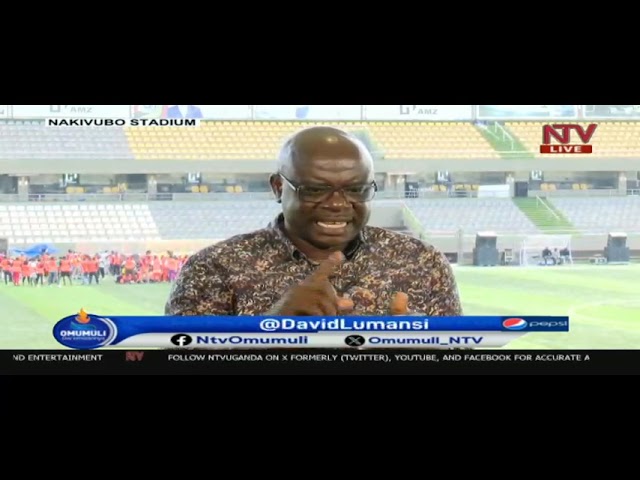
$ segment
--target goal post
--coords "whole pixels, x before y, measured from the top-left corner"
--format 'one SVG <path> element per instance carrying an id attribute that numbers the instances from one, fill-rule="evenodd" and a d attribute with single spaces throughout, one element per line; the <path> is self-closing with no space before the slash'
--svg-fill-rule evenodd
<path id="1" fill-rule="evenodd" d="M 520 265 L 525 266 L 545 265 L 542 253 L 545 248 L 549 248 L 554 257 L 560 257 L 560 262 L 573 264 L 571 244 L 571 235 L 551 235 L 536 235 L 526 236 L 521 243 L 520 254 Z M 565 250 L 567 254 L 563 256 L 559 253 Z"/>

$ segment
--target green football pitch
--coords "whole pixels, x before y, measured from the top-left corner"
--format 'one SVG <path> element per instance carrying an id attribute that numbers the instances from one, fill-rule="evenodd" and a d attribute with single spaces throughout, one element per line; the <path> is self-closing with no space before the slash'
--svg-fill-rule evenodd
<path id="1" fill-rule="evenodd" d="M 520 268 L 516 267 L 454 267 L 466 315 L 568 315 L 570 319 L 570 333 L 530 333 L 510 343 L 504 348 L 523 349 L 640 349 L 640 264 L 630 265 L 586 265 Z M 117 285 L 108 277 L 102 285 L 63 287 L 17 287 L 0 284 L 0 349 L 52 349 L 65 348 L 56 342 L 51 333 L 54 323 L 61 318 L 78 312 L 81 307 L 91 313 L 99 315 L 161 315 L 170 289 L 169 284 L 147 285 Z"/>

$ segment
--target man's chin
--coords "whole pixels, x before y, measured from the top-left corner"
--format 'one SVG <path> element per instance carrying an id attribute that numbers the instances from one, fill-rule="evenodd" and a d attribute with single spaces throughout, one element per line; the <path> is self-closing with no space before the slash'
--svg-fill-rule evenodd
<path id="1" fill-rule="evenodd" d="M 315 247 L 319 249 L 334 251 L 340 251 L 344 250 L 355 237 L 354 235 L 334 236 L 313 235 L 308 238 L 308 242 Z"/>

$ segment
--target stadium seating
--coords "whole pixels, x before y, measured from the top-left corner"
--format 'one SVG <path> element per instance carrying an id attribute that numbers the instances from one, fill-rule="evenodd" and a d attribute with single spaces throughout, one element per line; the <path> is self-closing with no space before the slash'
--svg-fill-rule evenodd
<path id="1" fill-rule="evenodd" d="M 637 157 L 640 150 L 640 122 L 621 122 L 597 122 L 598 126 L 590 142 L 593 147 L 593 156 L 604 157 Z M 527 149 L 535 153 L 536 157 L 546 156 L 539 153 L 539 148 L 542 141 L 542 126 L 550 122 L 507 122 L 504 126 L 522 142 Z M 571 144 L 582 144 L 576 132 L 571 133 Z M 554 158 L 575 158 L 576 154 L 554 154 Z M 590 123 L 578 122 L 584 129 Z"/>
<path id="2" fill-rule="evenodd" d="M 107 204 L 31 205 L 17 204 L 15 205 L 0 205 L 0 238 L 7 238 L 10 244 L 27 244 L 47 242 L 60 243 L 86 241 L 123 241 L 160 240 L 158 230 L 147 204 Z"/>
<path id="3" fill-rule="evenodd" d="M 273 201 L 224 201 L 178 201 L 172 202 L 45 205 L 22 204 L 0 205 L 0 238 L 7 238 L 10 244 L 29 244 L 47 242 L 60 243 L 90 241 L 131 241 L 201 239 L 218 240 L 265 227 L 282 209 Z M 466 231 L 483 230 L 510 231 L 537 231 L 535 227 L 509 199 L 466 199 L 439 198 L 435 199 L 407 199 L 406 203 L 416 215 L 426 230 L 435 231 L 451 231 L 461 228 Z"/>
<path id="4" fill-rule="evenodd" d="M 46 127 L 42 125 L 18 125 L 0 124 L 0 159 L 134 159 L 122 128 L 112 127 L 75 127 L 71 128 L 57 127 Z"/>
<path id="5" fill-rule="evenodd" d="M 468 122 L 374 122 L 366 124 L 373 142 L 384 152 L 385 159 L 455 158 L 460 159 L 487 158 L 500 158 L 498 154 L 472 123 Z"/>
<path id="6" fill-rule="evenodd" d="M 259 201 L 234 202 L 226 201 L 210 202 L 166 202 L 131 204 L 127 203 L 120 204 L 12 205 L 0 205 L 0 238 L 7 238 L 10 244 L 59 243 L 90 241 L 139 241 L 175 239 L 208 239 L 215 240 L 265 227 L 281 209 L 275 202 Z"/>
<path id="7" fill-rule="evenodd" d="M 127 128 L 126 132 L 132 149 L 137 159 L 148 160 L 174 159 L 197 160 L 262 160 L 273 161 L 277 156 L 279 148 L 289 135 L 309 124 L 304 122 L 279 122 L 263 121 L 259 122 L 239 121 L 220 121 L 218 122 L 202 122 L 198 128 L 178 127 L 169 127 Z M 357 123 L 328 123 L 348 131 L 362 129 Z"/>
<path id="8" fill-rule="evenodd" d="M 548 199 L 575 227 L 593 230 L 606 230 L 610 229 L 640 231 L 640 196 L 626 196 L 624 197 L 593 197 L 589 198 L 559 197 L 553 197 Z"/>
<path id="9" fill-rule="evenodd" d="M 461 229 L 467 233 L 481 231 L 510 232 L 538 232 L 537 228 L 521 210 L 508 198 L 435 198 L 433 199 L 407 199 L 406 203 L 420 222 L 423 228 L 428 231 L 454 231 Z"/>
<path id="10" fill-rule="evenodd" d="M 160 234 L 164 239 L 209 239 L 213 240 L 225 238 L 263 228 L 281 211 L 281 207 L 273 201 L 216 201 L 214 202 L 157 202 L 149 205 L 150 211 Z"/>
<path id="11" fill-rule="evenodd" d="M 10 244 L 61 243 L 91 241 L 211 240 L 218 240 L 265 227 L 282 209 L 273 201 L 258 200 L 238 201 L 222 200 L 218 201 L 185 201 L 138 203 L 74 204 L 12 204 L 0 205 L 0 238 L 7 238 Z M 538 229 L 511 199 L 493 198 L 432 198 L 428 199 L 405 199 L 404 203 L 408 206 L 425 230 L 431 232 L 453 232 L 461 229 L 467 233 L 487 230 L 502 233 L 539 233 Z M 613 230 L 640 231 L 640 196 L 603 198 L 575 198 L 555 197 L 550 200 L 576 228 L 603 231 Z"/>
<path id="12" fill-rule="evenodd" d="M 297 130 L 318 122 L 282 121 L 202 121 L 199 128 L 181 127 L 72 127 L 47 127 L 37 124 L 0 124 L 0 159 L 126 159 L 161 160 L 258 160 L 273 161 L 283 141 Z M 370 148 L 385 159 L 476 158 L 488 159 L 501 158 L 472 122 L 353 122 L 322 122 L 348 131 L 359 132 L 368 140 Z M 593 138 L 594 154 L 603 157 L 635 157 L 640 148 L 640 122 L 622 122 L 599 122 Z M 544 122 L 506 122 L 505 127 L 538 157 Z M 573 139 L 576 144 L 579 140 L 574 132 Z"/>
<path id="13" fill-rule="evenodd" d="M 315 124 L 306 122 L 263 121 L 259 122 L 239 121 L 221 121 L 217 122 L 201 122 L 199 128 L 169 127 L 127 128 L 126 133 L 136 158 L 147 160 L 174 159 L 201 160 L 227 159 L 232 160 L 274 160 L 284 140 L 298 129 Z M 382 154 L 386 159 L 421 158 L 500 158 L 472 123 L 466 122 L 370 122 L 365 124 L 360 122 L 324 122 L 322 123 L 354 132 L 365 132 L 371 143 L 370 148 Z"/>

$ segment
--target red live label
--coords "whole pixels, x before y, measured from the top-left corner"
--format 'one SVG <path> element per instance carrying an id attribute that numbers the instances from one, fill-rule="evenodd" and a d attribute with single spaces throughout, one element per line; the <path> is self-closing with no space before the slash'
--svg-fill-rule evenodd
<path id="1" fill-rule="evenodd" d="M 592 153 L 592 145 L 540 145 L 540 153 L 551 154 L 588 154 Z"/>

